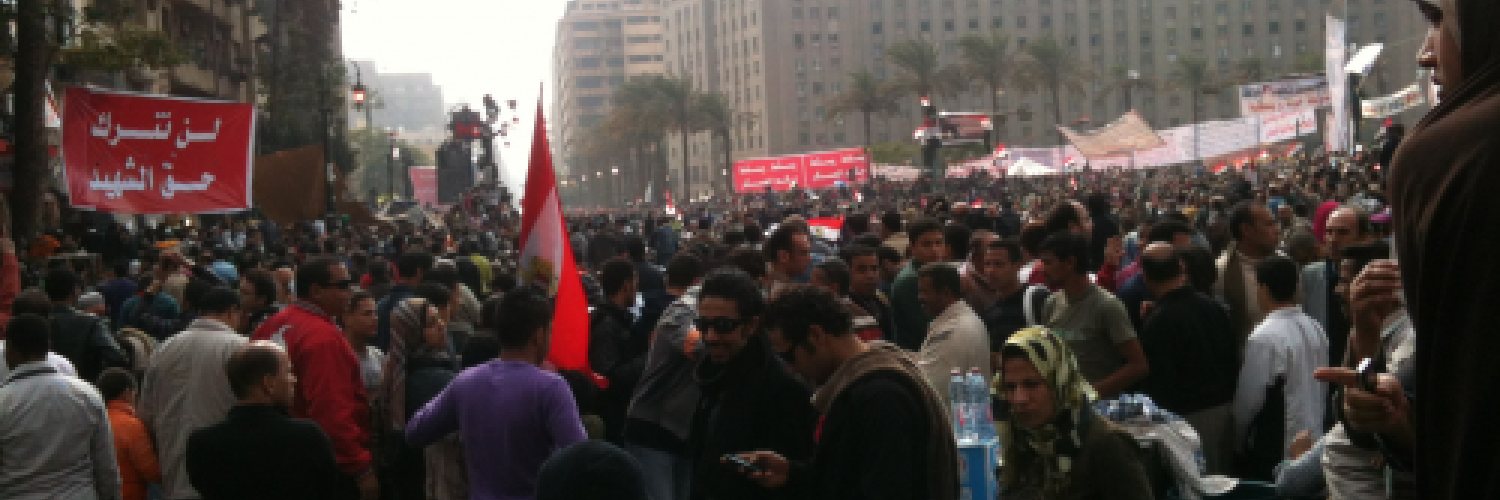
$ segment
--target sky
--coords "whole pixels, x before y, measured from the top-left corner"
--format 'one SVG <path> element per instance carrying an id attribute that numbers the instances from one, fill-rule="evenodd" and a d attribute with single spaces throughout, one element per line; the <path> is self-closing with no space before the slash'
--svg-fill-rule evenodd
<path id="1" fill-rule="evenodd" d="M 450 105 L 467 103 L 480 110 L 482 95 L 491 94 L 504 106 L 504 101 L 515 98 L 521 122 L 509 130 L 510 147 L 500 147 L 506 182 L 519 197 L 530 152 L 539 93 L 551 85 L 551 61 L 556 24 L 564 12 L 567 0 L 344 0 L 343 5 L 343 48 L 346 59 L 373 60 L 381 73 L 430 73 L 443 92 L 444 101 Z M 550 97 L 543 101 L 550 116 Z M 505 119 L 512 117 L 507 109 Z"/>

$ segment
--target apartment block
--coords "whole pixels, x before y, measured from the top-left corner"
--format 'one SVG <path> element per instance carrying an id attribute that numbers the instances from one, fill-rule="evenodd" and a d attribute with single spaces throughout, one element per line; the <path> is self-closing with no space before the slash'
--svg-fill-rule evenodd
<path id="1" fill-rule="evenodd" d="M 591 137 L 590 131 L 601 123 L 608 112 L 612 93 L 633 75 L 664 74 L 663 18 L 660 9 L 662 0 L 570 0 L 563 18 L 558 22 L 554 50 L 553 115 L 550 119 L 553 146 L 564 160 L 558 173 L 567 174 L 567 152 L 578 148 Z"/>

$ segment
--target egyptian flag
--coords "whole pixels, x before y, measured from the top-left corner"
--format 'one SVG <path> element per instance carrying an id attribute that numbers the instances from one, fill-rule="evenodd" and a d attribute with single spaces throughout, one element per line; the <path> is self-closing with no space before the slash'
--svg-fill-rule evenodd
<path id="1" fill-rule="evenodd" d="M 522 285 L 538 286 L 553 298 L 555 310 L 552 328 L 551 351 L 547 360 L 557 368 L 593 374 L 588 362 L 590 331 L 588 307 L 563 218 L 542 107 L 539 102 L 533 144 L 522 206 L 521 250 L 519 264 Z"/>

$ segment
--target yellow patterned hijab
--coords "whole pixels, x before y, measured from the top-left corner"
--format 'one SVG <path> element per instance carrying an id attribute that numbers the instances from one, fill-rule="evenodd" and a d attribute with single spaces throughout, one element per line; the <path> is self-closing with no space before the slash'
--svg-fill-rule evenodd
<path id="1" fill-rule="evenodd" d="M 1035 488 L 1047 499 L 1059 498 L 1077 454 L 1081 451 L 1087 418 L 1093 412 L 1091 405 L 1098 395 L 1081 373 L 1076 358 L 1067 342 L 1046 328 L 1035 327 L 1019 330 L 1008 339 L 1003 350 L 1020 349 L 1047 382 L 1054 397 L 1056 415 L 1047 423 L 1037 428 L 1028 429 L 1016 424 L 1010 413 L 997 416 L 997 426 L 1003 447 L 1004 463 L 1002 481 L 1007 489 L 1017 487 Z M 995 386 L 999 388 L 1003 375 L 997 370 Z M 1005 392 L 996 390 L 996 397 L 1004 401 Z"/>

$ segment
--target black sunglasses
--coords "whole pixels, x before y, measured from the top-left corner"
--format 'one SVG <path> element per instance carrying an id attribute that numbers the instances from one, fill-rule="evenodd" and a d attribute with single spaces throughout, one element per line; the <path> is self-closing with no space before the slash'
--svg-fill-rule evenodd
<path id="1" fill-rule="evenodd" d="M 321 286 L 330 288 L 347 289 L 351 288 L 355 280 L 349 279 L 344 279 L 346 280 L 334 281 L 325 283 L 320 285 Z"/>
<path id="2" fill-rule="evenodd" d="M 730 332 L 742 325 L 744 321 L 737 318 L 710 318 L 698 317 L 693 322 L 700 332 L 705 332 L 710 330 L 718 332 Z"/>

